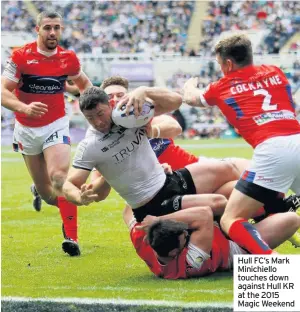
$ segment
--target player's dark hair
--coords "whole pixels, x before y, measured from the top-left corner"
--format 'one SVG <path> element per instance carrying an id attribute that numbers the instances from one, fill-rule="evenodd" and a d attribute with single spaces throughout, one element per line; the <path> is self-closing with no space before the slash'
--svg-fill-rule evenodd
<path id="1" fill-rule="evenodd" d="M 111 77 L 104 79 L 100 87 L 103 89 L 104 89 L 109 86 L 114 85 L 118 85 L 124 87 L 127 91 L 129 83 L 127 79 L 123 77 L 119 76 L 111 76 Z"/>
<path id="2" fill-rule="evenodd" d="M 56 18 L 60 18 L 62 21 L 63 19 L 60 13 L 53 11 L 42 11 L 42 12 L 38 14 L 36 21 L 36 25 L 41 26 L 41 23 L 44 18 L 50 18 L 52 19 Z"/>
<path id="3" fill-rule="evenodd" d="M 147 238 L 150 245 L 159 256 L 164 257 L 168 257 L 170 251 L 176 248 L 179 248 L 180 241 L 179 240 L 179 236 L 185 232 L 188 228 L 187 224 L 180 222 L 169 220 L 159 220 L 151 225 L 148 231 Z"/>
<path id="4" fill-rule="evenodd" d="M 215 53 L 220 55 L 223 61 L 229 58 L 237 65 L 240 67 L 251 65 L 253 62 L 253 55 L 251 42 L 246 35 L 238 34 L 240 35 L 234 35 L 219 41 L 215 47 Z"/>
<path id="5" fill-rule="evenodd" d="M 109 99 L 108 95 L 99 87 L 94 86 L 87 88 L 80 96 L 79 100 L 79 104 L 81 111 L 86 110 L 91 110 L 93 109 L 99 104 L 109 105 Z"/>

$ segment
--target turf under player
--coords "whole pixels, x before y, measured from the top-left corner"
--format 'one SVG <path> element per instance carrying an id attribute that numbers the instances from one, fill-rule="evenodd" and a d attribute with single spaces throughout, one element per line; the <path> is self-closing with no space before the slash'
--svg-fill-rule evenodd
<path id="1" fill-rule="evenodd" d="M 247 253 L 234 242 L 226 238 L 218 226 L 213 220 L 213 209 L 208 206 L 200 206 L 184 210 L 160 217 L 147 216 L 141 224 L 136 223 L 131 210 L 127 208 L 124 211 L 123 218 L 129 229 L 131 240 L 139 257 L 144 260 L 148 267 L 156 275 L 168 279 L 173 279 L 195 277 L 201 277 L 218 271 L 231 270 L 233 267 L 233 254 L 243 254 Z M 275 248 L 289 238 L 300 227 L 300 217 L 294 213 L 288 212 L 274 215 L 266 219 L 255 225 L 262 238 L 271 248 Z M 209 204 L 209 197 L 203 197 L 202 201 L 199 197 L 198 204 Z M 148 235 L 143 229 L 147 230 Z"/>
<path id="2" fill-rule="evenodd" d="M 219 81 L 209 84 L 204 93 L 198 89 L 196 79 L 191 79 L 184 85 L 184 101 L 191 105 L 201 107 L 217 105 L 232 125 L 237 128 L 240 134 L 254 149 L 254 153 L 251 166 L 242 176 L 236 186 L 230 198 L 221 221 L 222 228 L 229 236 L 233 240 L 252 253 L 259 254 L 271 254 L 272 250 L 267 244 L 258 238 L 255 228 L 246 221 L 261 205 L 277 207 L 281 204 L 280 196 L 291 188 L 296 194 L 300 195 L 300 126 L 295 116 L 295 107 L 291 93 L 291 88 L 287 79 L 281 70 L 275 66 L 254 66 L 251 42 L 245 35 L 234 35 L 219 42 L 215 48 L 216 57 L 224 76 Z M 300 196 L 294 196 L 294 206 L 300 206 Z"/>
<path id="3" fill-rule="evenodd" d="M 3 106 L 16 112 L 16 120 L 13 144 L 14 150 L 22 153 L 26 165 L 35 185 L 32 189 L 35 196 L 34 204 L 36 210 L 40 210 L 41 201 L 39 195 L 50 205 L 58 206 L 62 217 L 65 233 L 65 240 L 63 244 L 63 250 L 71 255 L 79 255 L 80 251 L 77 241 L 77 207 L 73 204 L 66 201 L 61 192 L 69 167 L 70 153 L 69 121 L 65 111 L 65 106 L 63 94 L 67 78 L 73 80 L 81 92 L 92 85 L 88 78 L 81 70 L 79 61 L 74 52 L 62 49 L 58 44 L 63 28 L 62 16 L 58 13 L 45 11 L 38 15 L 36 29 L 38 41 L 27 44 L 23 47 L 14 51 L 7 63 L 2 78 L 2 93 L 1 100 Z"/>

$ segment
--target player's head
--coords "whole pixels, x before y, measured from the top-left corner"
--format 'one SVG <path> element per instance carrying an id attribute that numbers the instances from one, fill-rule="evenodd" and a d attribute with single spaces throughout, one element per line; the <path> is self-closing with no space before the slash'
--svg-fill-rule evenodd
<path id="1" fill-rule="evenodd" d="M 102 82 L 101 87 L 108 95 L 111 103 L 115 105 L 128 91 L 128 81 L 126 78 L 119 76 L 112 76 L 108 78 L 107 78 Z"/>
<path id="2" fill-rule="evenodd" d="M 188 227 L 185 223 L 169 220 L 161 220 L 154 223 L 150 226 L 147 236 L 150 245 L 154 250 L 160 257 L 170 257 L 174 258 L 181 252 L 186 245 L 188 232 L 187 231 Z"/>
<path id="3" fill-rule="evenodd" d="M 102 89 L 98 87 L 93 86 L 86 89 L 80 96 L 79 101 L 79 105 L 82 112 L 90 124 L 97 130 L 104 133 L 108 132 L 111 128 L 112 124 L 111 115 L 112 109 L 109 104 L 109 97 Z"/>
<path id="4" fill-rule="evenodd" d="M 52 51 L 57 47 L 59 39 L 60 39 L 63 26 L 62 23 L 62 16 L 58 13 L 54 11 L 43 11 L 37 16 L 36 25 L 36 31 L 38 35 L 38 44 L 39 48 L 45 51 Z"/>
<path id="5" fill-rule="evenodd" d="M 244 35 L 238 34 L 240 35 L 234 35 L 219 41 L 215 47 L 215 52 L 217 61 L 220 65 L 222 71 L 224 75 L 226 75 L 238 69 L 253 64 L 253 55 L 251 41 Z"/>

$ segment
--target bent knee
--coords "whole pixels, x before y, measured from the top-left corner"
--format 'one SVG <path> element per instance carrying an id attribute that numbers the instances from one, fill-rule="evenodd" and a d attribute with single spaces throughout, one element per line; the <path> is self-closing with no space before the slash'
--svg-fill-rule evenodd
<path id="1" fill-rule="evenodd" d="M 227 166 L 228 176 L 229 174 L 232 178 L 232 180 L 238 180 L 240 177 L 241 173 L 240 169 L 237 165 L 233 160 L 230 160 L 226 162 Z"/>

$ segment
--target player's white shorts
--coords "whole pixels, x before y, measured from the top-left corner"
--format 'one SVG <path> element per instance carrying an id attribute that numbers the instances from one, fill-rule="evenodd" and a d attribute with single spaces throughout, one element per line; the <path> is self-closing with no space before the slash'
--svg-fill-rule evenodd
<path id="1" fill-rule="evenodd" d="M 300 134 L 295 134 L 297 135 L 283 136 L 271 138 L 258 145 L 255 149 L 250 167 L 242 176 L 242 179 L 275 191 L 285 193 L 291 188 L 295 193 L 300 194 Z"/>
<path id="2" fill-rule="evenodd" d="M 54 145 L 61 144 L 70 144 L 69 122 L 69 118 L 65 116 L 48 125 L 40 127 L 28 127 L 24 126 L 17 121 L 15 123 L 13 138 L 13 146 L 15 151 L 18 152 L 18 151 L 25 155 L 37 155 L 43 152 L 47 148 Z"/>

